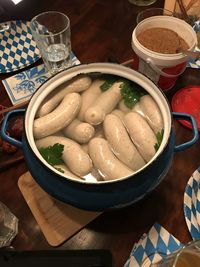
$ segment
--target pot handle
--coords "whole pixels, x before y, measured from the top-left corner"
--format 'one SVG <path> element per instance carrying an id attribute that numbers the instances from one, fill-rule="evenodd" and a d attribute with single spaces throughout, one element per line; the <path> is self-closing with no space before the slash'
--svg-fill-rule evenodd
<path id="1" fill-rule="evenodd" d="M 192 140 L 189 141 L 185 143 L 178 145 L 175 146 L 174 149 L 175 152 L 181 151 L 186 149 L 190 147 L 198 141 L 199 135 L 197 125 L 195 120 L 194 117 L 188 114 L 182 113 L 172 112 L 173 117 L 174 117 L 179 120 L 186 120 L 190 122 L 191 122 L 192 130 L 194 136 L 193 136 Z"/>
<path id="2" fill-rule="evenodd" d="M 25 109 L 16 109 L 18 110 L 13 110 L 7 113 L 6 114 L 2 123 L 1 129 L 1 133 L 2 139 L 11 144 L 19 148 L 22 148 L 23 145 L 22 142 L 9 136 L 7 133 L 7 128 L 9 119 L 11 115 L 21 113 L 25 113 Z"/>

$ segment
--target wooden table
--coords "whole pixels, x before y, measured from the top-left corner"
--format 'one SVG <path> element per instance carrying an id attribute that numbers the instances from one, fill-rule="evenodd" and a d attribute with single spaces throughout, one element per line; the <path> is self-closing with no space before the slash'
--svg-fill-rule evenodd
<path id="1" fill-rule="evenodd" d="M 168 173 L 162 183 L 149 195 L 144 199 L 133 205 L 122 209 L 103 213 L 103 214 L 74 236 L 60 247 L 57 249 L 108 249 L 112 252 L 114 265 L 115 267 L 122 267 L 129 255 L 133 245 L 141 236 L 144 232 L 148 232 L 152 225 L 156 222 L 158 222 L 183 243 L 191 240 L 185 221 L 183 210 L 183 196 L 185 187 L 189 178 L 194 171 L 200 164 L 200 142 L 185 151 L 174 154 L 174 158 L 173 163 Z M 51 0 L 29 1 L 24 0 L 16 6 L 3 0 L 1 4 L 4 10 L 1 20 L 20 19 L 29 20 L 40 11 L 47 10 L 57 10 L 66 13 L 69 17 L 71 21 L 72 45 L 73 50 L 81 62 L 106 62 L 110 56 L 114 56 L 120 63 L 131 58 L 133 54 L 131 47 L 131 35 L 136 23 L 136 14 L 145 7 L 137 7 L 131 4 L 126 0 L 90 0 L 86 1 L 78 0 Z M 43 235 L 18 188 L 17 183 L 18 179 L 27 169 L 24 161 L 21 162 L 5 170 L 0 173 L 0 200 L 4 202 L 13 212 L 19 219 L 19 233 L 13 243 L 14 248 L 22 250 L 52 249 L 48 244 Z M 199 70 L 192 69 L 188 68 L 179 78 L 168 96 L 169 100 L 173 94 L 179 89 L 188 85 L 200 85 Z M 176 136 L 176 144 L 191 139 L 191 131 L 174 120 L 174 125 Z M 8 106 L 12 105 L 11 104 L 1 82 L 0 84 L 0 94 L 1 104 Z M 158 1 L 150 7 L 163 7 L 163 1 Z M 6 78 L 13 74 L 0 75 L 1 80 Z"/>

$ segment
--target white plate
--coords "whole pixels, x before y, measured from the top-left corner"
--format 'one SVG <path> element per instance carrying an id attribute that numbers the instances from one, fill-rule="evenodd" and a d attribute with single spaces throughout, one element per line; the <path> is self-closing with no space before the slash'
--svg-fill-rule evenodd
<path id="1" fill-rule="evenodd" d="M 15 71 L 26 67 L 38 60 L 41 56 L 39 50 L 36 45 L 35 41 L 33 39 L 30 28 L 30 22 L 18 20 L 16 21 L 5 22 L 9 25 L 9 29 L 2 32 L 0 32 L 0 73 L 7 73 Z"/>
<path id="2" fill-rule="evenodd" d="M 192 175 L 189 180 L 185 189 L 184 198 L 184 212 L 186 223 L 188 227 L 188 229 L 191 235 L 194 240 L 199 239 L 200 239 L 200 168 L 198 168 Z"/>

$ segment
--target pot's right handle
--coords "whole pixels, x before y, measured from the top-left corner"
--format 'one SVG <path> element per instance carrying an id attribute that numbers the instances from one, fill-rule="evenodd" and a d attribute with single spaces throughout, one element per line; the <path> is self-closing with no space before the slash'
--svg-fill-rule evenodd
<path id="1" fill-rule="evenodd" d="M 12 114 L 13 115 L 17 115 L 19 113 L 25 113 L 25 109 L 16 109 L 18 110 L 13 110 L 7 113 L 6 114 L 2 123 L 1 131 L 1 135 L 2 139 L 11 144 L 19 148 L 22 148 L 23 145 L 22 142 L 9 136 L 7 133 L 8 122 Z"/>
<path id="2" fill-rule="evenodd" d="M 192 131 L 194 136 L 193 136 L 192 140 L 189 141 L 185 143 L 178 145 L 177 144 L 174 148 L 175 153 L 176 152 L 184 150 L 190 147 L 197 142 L 199 137 L 198 128 L 195 120 L 194 117 L 188 114 L 182 113 L 172 112 L 173 117 L 179 120 L 186 120 L 190 122 L 192 127 Z"/>

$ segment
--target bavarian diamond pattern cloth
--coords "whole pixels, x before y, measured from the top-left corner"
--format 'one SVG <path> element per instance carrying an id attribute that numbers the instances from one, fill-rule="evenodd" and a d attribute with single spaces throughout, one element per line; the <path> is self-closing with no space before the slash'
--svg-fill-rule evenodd
<path id="1" fill-rule="evenodd" d="M 200 168 L 198 168 L 192 175 L 189 180 L 186 187 L 184 195 L 184 212 L 186 223 L 188 227 L 188 229 L 191 235 L 194 240 L 199 239 L 200 239 Z"/>
<path id="2" fill-rule="evenodd" d="M 35 42 L 33 39 L 30 28 L 30 22 L 26 22 L 19 20 L 5 23 L 9 25 L 9 29 L 4 31 L 0 33 L 0 73 L 5 73 L 12 72 L 30 65 L 36 61 L 40 58 L 40 54 Z"/>
<path id="3" fill-rule="evenodd" d="M 200 69 L 200 56 L 196 61 L 192 59 L 189 59 L 187 66 L 188 67 L 199 69 Z M 193 26 L 194 31 L 196 32 L 200 32 L 200 20 L 199 20 L 195 22 Z M 198 47 L 194 48 L 196 49 L 194 50 L 199 52 L 200 51 L 199 44 Z"/>
<path id="4" fill-rule="evenodd" d="M 151 263 L 154 263 L 165 257 L 165 256 L 174 252 L 179 249 L 183 246 L 178 240 L 165 229 L 160 225 L 157 223 L 155 223 L 148 233 L 143 235 L 139 242 L 134 245 L 129 258 L 125 264 L 124 267 L 137 267 L 146 266 L 144 267 L 150 266 Z"/>

